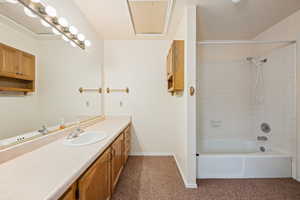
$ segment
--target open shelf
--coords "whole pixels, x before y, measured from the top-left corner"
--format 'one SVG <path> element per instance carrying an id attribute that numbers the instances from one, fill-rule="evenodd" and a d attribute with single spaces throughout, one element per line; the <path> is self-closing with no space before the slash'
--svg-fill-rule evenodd
<path id="1" fill-rule="evenodd" d="M 35 90 L 34 85 L 34 81 L 22 80 L 13 78 L 3 77 L 0 76 L 0 90 L 1 92 L 5 91 L 14 92 L 23 92 L 25 95 L 30 92 L 34 92 Z"/>
<path id="2" fill-rule="evenodd" d="M 28 93 L 26 92 L 30 92 L 33 90 L 29 89 L 17 88 L 4 87 L 0 87 L 0 91 L 11 91 L 22 92 L 26 93 L 24 92 Z"/>

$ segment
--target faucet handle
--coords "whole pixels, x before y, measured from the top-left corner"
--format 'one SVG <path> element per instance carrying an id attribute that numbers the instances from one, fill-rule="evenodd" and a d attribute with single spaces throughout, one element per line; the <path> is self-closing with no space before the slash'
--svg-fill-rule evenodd
<path id="1" fill-rule="evenodd" d="M 42 133 L 44 135 L 48 133 L 49 132 L 45 124 L 44 126 L 43 124 L 42 129 L 38 130 L 38 132 Z"/>

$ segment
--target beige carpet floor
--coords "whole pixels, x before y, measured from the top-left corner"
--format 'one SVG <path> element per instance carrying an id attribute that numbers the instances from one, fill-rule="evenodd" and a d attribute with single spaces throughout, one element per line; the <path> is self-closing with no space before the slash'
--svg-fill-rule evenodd
<path id="1" fill-rule="evenodd" d="M 171 157 L 142 157 L 137 156 L 133 157 L 130 157 L 126 166 L 122 174 L 116 189 L 111 200 L 300 200 L 300 183 L 292 179 L 234 179 L 198 180 L 199 189 L 185 189 L 174 159 Z"/>

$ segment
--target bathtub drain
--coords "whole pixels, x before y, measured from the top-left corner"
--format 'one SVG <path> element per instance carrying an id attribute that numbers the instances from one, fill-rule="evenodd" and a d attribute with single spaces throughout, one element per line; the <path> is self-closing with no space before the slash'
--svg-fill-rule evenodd
<path id="1" fill-rule="evenodd" d="M 266 151 L 265 147 L 261 146 L 260 149 L 261 152 L 265 152 Z"/>

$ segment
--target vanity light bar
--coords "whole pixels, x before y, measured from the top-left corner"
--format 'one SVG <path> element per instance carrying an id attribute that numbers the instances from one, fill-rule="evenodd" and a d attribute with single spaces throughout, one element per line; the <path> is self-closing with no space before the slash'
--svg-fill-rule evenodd
<path id="1" fill-rule="evenodd" d="M 77 30 L 75 34 L 72 34 L 69 27 L 67 26 L 62 26 L 60 22 L 59 24 L 59 19 L 56 15 L 56 11 L 53 7 L 45 5 L 46 4 L 41 1 L 31 0 L 17 0 L 18 2 L 28 9 L 34 14 L 40 17 L 44 22 L 49 24 L 53 31 L 54 32 L 63 36 L 64 40 L 69 40 L 72 46 L 76 46 L 76 45 L 82 49 L 86 49 L 86 46 L 90 46 L 90 41 L 86 40 L 83 40 L 82 37 L 78 38 Z"/>

